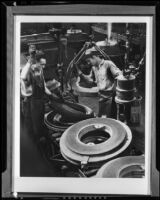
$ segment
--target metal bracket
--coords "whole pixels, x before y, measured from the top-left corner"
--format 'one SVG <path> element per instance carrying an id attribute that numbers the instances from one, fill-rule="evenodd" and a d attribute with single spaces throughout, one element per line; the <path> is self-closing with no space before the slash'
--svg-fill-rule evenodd
<path id="1" fill-rule="evenodd" d="M 85 169 L 83 168 L 88 164 L 89 158 L 89 156 L 84 156 L 82 161 L 81 162 L 81 169 Z"/>

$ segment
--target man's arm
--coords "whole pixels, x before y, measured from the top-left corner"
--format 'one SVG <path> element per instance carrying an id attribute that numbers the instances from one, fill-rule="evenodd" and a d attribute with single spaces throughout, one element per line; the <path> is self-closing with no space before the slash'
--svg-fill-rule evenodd
<path id="1" fill-rule="evenodd" d="M 28 87 L 31 87 L 31 71 L 30 71 L 32 64 L 32 58 L 29 58 L 28 61 L 24 67 L 22 68 L 20 76 L 21 82 L 23 82 L 23 83 L 27 90 L 28 90 Z"/>
<path id="2" fill-rule="evenodd" d="M 95 82 L 94 81 L 92 77 L 93 73 L 92 75 L 92 69 L 89 75 L 87 75 L 83 74 L 81 70 L 77 67 L 77 72 L 80 77 L 85 80 L 91 83 Z"/>
<path id="3" fill-rule="evenodd" d="M 22 68 L 21 72 L 21 76 L 20 76 L 23 81 L 27 81 L 28 79 L 28 77 L 30 70 L 32 64 L 30 59 L 29 59 L 25 66 Z"/>
<path id="4" fill-rule="evenodd" d="M 22 69 L 20 74 L 21 90 L 21 94 L 24 96 L 31 96 L 32 94 L 32 88 L 30 80 L 30 72 L 31 62 L 30 59 Z"/>
<path id="5" fill-rule="evenodd" d="M 122 72 L 112 61 L 108 61 L 108 65 L 111 72 L 114 78 L 115 78 L 120 75 L 122 74 Z"/>
<path id="6" fill-rule="evenodd" d="M 63 99 L 61 94 L 59 94 L 59 96 L 51 92 L 47 87 L 45 81 L 44 83 L 45 89 L 45 93 L 48 95 L 51 100 L 60 101 L 58 102 L 63 102 Z"/>
<path id="7" fill-rule="evenodd" d="M 45 89 L 45 93 L 48 95 L 52 95 L 51 91 L 47 88 L 46 83 L 44 83 Z"/>

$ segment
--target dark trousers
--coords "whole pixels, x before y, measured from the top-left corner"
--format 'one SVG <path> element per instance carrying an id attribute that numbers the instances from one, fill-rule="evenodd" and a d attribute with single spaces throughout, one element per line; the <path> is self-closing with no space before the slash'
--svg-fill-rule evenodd
<path id="1" fill-rule="evenodd" d="M 30 97 L 23 100 L 22 109 L 24 117 L 25 120 L 24 120 L 26 127 L 29 131 L 30 133 L 31 129 L 33 131 L 33 135 L 32 135 L 36 141 L 38 141 L 40 137 L 45 136 L 46 132 L 45 126 L 44 123 L 44 100 L 42 99 L 38 99 Z"/>
<path id="2" fill-rule="evenodd" d="M 36 99 L 32 98 L 31 101 L 31 117 L 33 128 L 34 133 L 37 138 L 39 138 L 45 135 L 44 130 L 45 132 L 44 125 L 44 103 L 43 99 Z"/>
<path id="3" fill-rule="evenodd" d="M 106 91 L 105 96 L 100 93 L 99 94 L 99 108 L 98 117 L 102 117 L 103 115 L 107 117 L 108 118 L 115 118 L 116 120 L 116 105 L 114 100 L 115 96 L 115 94 L 116 93 L 112 92 L 107 93 Z"/>

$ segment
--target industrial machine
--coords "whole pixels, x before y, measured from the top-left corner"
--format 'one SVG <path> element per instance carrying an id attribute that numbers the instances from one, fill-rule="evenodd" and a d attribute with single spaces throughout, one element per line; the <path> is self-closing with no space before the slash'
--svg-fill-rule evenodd
<path id="1" fill-rule="evenodd" d="M 125 55 L 125 64 L 123 70 L 123 74 L 117 77 L 116 95 L 115 100 L 115 101 L 117 105 L 117 119 L 123 121 L 124 121 L 129 124 L 129 123 L 140 124 L 141 104 L 142 96 L 140 96 L 137 89 L 140 85 L 138 80 L 136 81 L 137 78 L 139 74 L 140 68 L 143 62 L 144 62 L 145 52 L 141 60 L 139 61 L 138 66 L 136 66 L 132 63 L 129 62 L 130 54 L 130 46 L 132 39 L 130 32 L 126 29 L 126 42 L 125 46 L 126 50 Z"/>

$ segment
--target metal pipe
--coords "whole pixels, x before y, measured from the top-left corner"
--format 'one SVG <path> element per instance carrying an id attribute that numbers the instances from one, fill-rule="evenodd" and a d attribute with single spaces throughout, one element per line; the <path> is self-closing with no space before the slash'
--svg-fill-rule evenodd
<path id="1" fill-rule="evenodd" d="M 101 53 L 104 57 L 104 58 L 108 58 L 106 59 L 111 60 L 109 56 L 102 50 L 95 44 L 95 49 Z"/>

